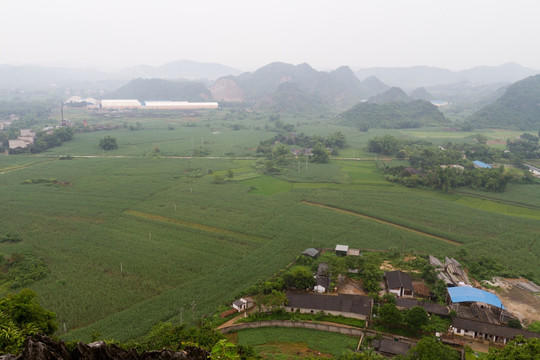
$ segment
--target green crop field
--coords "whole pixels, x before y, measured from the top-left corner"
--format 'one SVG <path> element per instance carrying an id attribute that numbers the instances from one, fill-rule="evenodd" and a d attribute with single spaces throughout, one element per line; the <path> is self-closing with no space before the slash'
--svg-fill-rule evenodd
<path id="1" fill-rule="evenodd" d="M 537 185 L 511 187 L 509 192 L 502 194 L 446 194 L 402 187 L 385 181 L 376 161 L 337 160 L 321 165 L 302 163 L 274 178 L 255 171 L 255 159 L 234 159 L 241 155 L 253 155 L 258 142 L 275 134 L 264 129 L 264 119 L 239 130 L 232 130 L 222 114 L 198 118 L 195 126 L 184 126 L 194 119 L 161 118 L 111 119 L 106 121 L 133 124 L 140 120 L 143 129 L 133 131 L 123 127 L 118 130 L 77 133 L 72 141 L 39 155 L 0 156 L 0 234 L 17 233 L 24 239 L 20 243 L 0 243 L 0 253 L 7 257 L 16 252 L 42 259 L 49 269 L 48 276 L 31 284 L 45 307 L 57 313 L 60 329 L 58 334 L 66 339 L 89 340 L 91 332 L 98 331 L 106 338 L 128 340 L 142 336 L 159 321 L 194 322 L 203 315 L 213 313 L 218 306 L 231 300 L 244 289 L 288 264 L 307 247 L 331 247 L 340 242 L 361 249 L 386 249 L 390 247 L 452 257 L 462 248 L 475 253 L 492 256 L 512 269 L 533 273 L 540 279 L 540 242 L 536 241 L 540 228 L 540 210 L 532 206 L 540 192 Z M 363 153 L 368 138 L 384 132 L 378 130 L 365 133 L 350 131 L 348 153 Z M 105 153 L 97 147 L 98 139 L 106 135 L 117 137 L 119 148 Z M 314 126 L 298 125 L 305 133 L 320 134 L 341 128 L 320 123 Z M 189 155 L 200 144 L 210 149 L 210 156 L 223 158 L 174 158 Z M 219 184 L 213 183 L 216 175 L 225 177 L 230 168 L 234 178 Z M 79 155 L 72 160 L 58 160 L 64 154 Z M 3 285 L 2 293 L 20 290 Z M 247 123 L 245 119 L 233 119 L 228 122 Z M 88 123 L 99 121 L 89 115 Z M 82 114 L 72 113 L 73 120 Z M 296 123 L 303 119 L 288 119 Z"/>
<path id="2" fill-rule="evenodd" d="M 354 351 L 360 338 L 340 334 L 324 332 L 310 329 L 270 327 L 257 329 L 243 330 L 238 332 L 238 344 L 243 345 L 252 345 L 261 353 L 272 349 L 260 346 L 268 343 L 305 344 L 308 348 L 332 355 L 336 357 L 340 355 L 347 349 Z"/>

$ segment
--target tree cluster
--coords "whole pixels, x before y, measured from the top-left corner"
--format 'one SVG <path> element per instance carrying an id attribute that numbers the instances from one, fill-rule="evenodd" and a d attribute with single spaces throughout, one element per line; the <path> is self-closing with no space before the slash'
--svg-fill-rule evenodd
<path id="1" fill-rule="evenodd" d="M 34 142 L 30 148 L 30 153 L 39 153 L 54 147 L 61 146 L 63 142 L 69 141 L 73 138 L 74 132 L 73 128 L 69 127 L 63 127 L 55 130 L 52 133 L 48 133 L 44 131 L 37 133 Z"/>
<path id="2" fill-rule="evenodd" d="M 108 135 L 104 137 L 99 139 L 99 148 L 103 149 L 104 150 L 113 150 L 118 148 L 117 142 L 115 137 L 112 137 Z"/>
<path id="3" fill-rule="evenodd" d="M 528 171 L 506 169 L 504 166 L 490 169 L 478 169 L 474 167 L 471 159 L 483 161 L 489 163 L 500 161 L 508 161 L 509 155 L 501 150 L 495 149 L 481 143 L 477 144 L 448 144 L 444 147 L 434 146 L 430 143 L 422 141 L 401 140 L 389 135 L 384 135 L 368 140 L 368 151 L 391 156 L 396 156 L 401 159 L 408 159 L 411 166 L 384 167 L 385 177 L 388 181 L 400 183 L 408 187 L 423 186 L 444 191 L 448 191 L 460 186 L 468 186 L 474 189 L 503 192 L 509 182 L 534 181 Z"/>
<path id="4" fill-rule="evenodd" d="M 7 353 L 18 354 L 22 349 L 26 337 L 41 333 L 51 335 L 56 331 L 57 327 L 55 320 L 56 315 L 44 309 L 37 301 L 37 294 L 30 289 L 25 289 L 17 294 L 9 294 L 0 300 L 0 353 L 4 354 Z"/>

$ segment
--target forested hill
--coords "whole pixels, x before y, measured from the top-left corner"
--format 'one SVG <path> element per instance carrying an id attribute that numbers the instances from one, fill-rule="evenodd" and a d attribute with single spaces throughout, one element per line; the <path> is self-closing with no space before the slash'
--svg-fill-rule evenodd
<path id="1" fill-rule="evenodd" d="M 411 100 L 407 94 L 401 89 L 397 87 L 393 87 L 383 93 L 373 96 L 368 101 L 371 102 L 381 104 L 395 102 L 403 102 Z"/>
<path id="2" fill-rule="evenodd" d="M 150 100 L 190 101 L 206 101 L 211 99 L 211 94 L 207 87 L 202 82 L 186 81 L 172 81 L 161 79 L 135 79 L 113 92 L 108 93 L 103 97 L 113 99 L 127 99 Z"/>
<path id="3" fill-rule="evenodd" d="M 492 104 L 488 105 L 473 115 L 468 119 L 468 123 L 474 127 L 484 127 L 503 128 L 521 130 L 538 130 L 540 127 L 540 75 L 535 75 L 515 83 L 506 89 L 506 92 Z"/>
<path id="4" fill-rule="evenodd" d="M 218 80 L 211 88 L 213 98 L 217 101 L 244 101 L 252 104 L 266 106 L 270 103 L 276 104 L 285 100 L 283 94 L 292 92 L 290 101 L 294 98 L 298 101 L 306 101 L 296 106 L 307 108 L 315 102 L 329 111 L 335 110 L 342 111 L 352 106 L 358 102 L 378 93 L 379 89 L 385 88 L 385 85 L 375 79 L 371 79 L 365 84 L 358 79 L 349 67 L 341 67 L 332 72 L 317 71 L 307 64 L 295 65 L 277 62 L 265 66 L 252 73 L 247 73 L 237 76 L 229 76 Z M 295 85 L 283 87 L 285 83 Z"/>
<path id="5" fill-rule="evenodd" d="M 359 103 L 352 108 L 341 114 L 341 123 L 345 125 L 358 127 L 364 131 L 370 128 L 410 128 L 446 124 L 447 120 L 437 107 L 425 100 L 415 100 L 413 101 L 390 102 L 381 104 L 368 102 Z"/>

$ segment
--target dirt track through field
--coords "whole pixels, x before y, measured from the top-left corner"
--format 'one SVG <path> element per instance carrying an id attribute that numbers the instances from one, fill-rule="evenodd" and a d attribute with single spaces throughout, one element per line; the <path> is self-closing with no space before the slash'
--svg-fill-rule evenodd
<path id="1" fill-rule="evenodd" d="M 252 242 L 264 242 L 268 241 L 268 239 L 261 237 L 254 236 L 247 234 L 236 232 L 229 230 L 210 226 L 198 223 L 190 222 L 179 219 L 162 216 L 138 211 L 134 210 L 127 210 L 123 213 L 130 215 L 155 221 L 169 223 L 189 228 L 213 233 L 232 237 L 236 238 L 240 238 L 248 240 Z"/>
<path id="2" fill-rule="evenodd" d="M 313 206 L 330 210 L 340 213 L 351 215 L 361 218 L 369 220 L 375 221 L 382 224 L 391 226 L 399 229 L 417 234 L 439 240 L 457 246 L 461 246 L 462 244 L 453 240 L 431 234 L 418 230 L 405 226 L 401 225 L 382 219 L 352 211 L 339 208 L 333 206 L 305 201 L 301 202 L 307 205 Z"/>

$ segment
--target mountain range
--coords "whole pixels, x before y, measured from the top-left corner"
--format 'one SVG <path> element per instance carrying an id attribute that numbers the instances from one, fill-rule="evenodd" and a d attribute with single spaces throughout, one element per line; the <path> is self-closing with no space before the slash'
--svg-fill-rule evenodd
<path id="1" fill-rule="evenodd" d="M 480 66 L 469 69 L 458 71 L 426 66 L 402 67 L 376 67 L 356 70 L 355 73 L 360 79 L 365 79 L 371 76 L 375 76 L 383 82 L 391 86 L 400 87 L 407 90 L 411 90 L 420 87 L 430 87 L 464 82 L 476 85 L 495 83 L 511 83 L 522 79 L 526 77 L 540 73 L 540 71 L 524 67 L 515 63 L 508 63 L 498 66 Z"/>
<path id="2" fill-rule="evenodd" d="M 95 69 L 79 68 L 66 68 L 22 65 L 24 66 L 0 65 L 0 89 L 48 89 L 60 87 L 68 87 L 100 83 L 99 86 L 103 87 L 103 82 L 110 81 L 114 87 L 118 87 L 118 82 L 126 82 L 135 78 L 151 78 L 201 80 L 208 83 L 223 76 L 240 74 L 242 71 L 221 64 L 196 62 L 188 60 L 173 61 L 157 67 L 142 65 L 112 72 L 99 71 Z"/>
<path id="3" fill-rule="evenodd" d="M 317 71 L 307 64 L 294 65 L 277 62 L 265 66 L 252 73 L 244 73 L 238 76 L 228 76 L 217 80 L 210 89 L 215 100 L 220 101 L 238 101 L 265 104 L 265 107 L 277 108 L 277 104 L 283 105 L 285 109 L 296 106 L 292 102 L 309 95 L 316 102 L 329 108 L 345 109 L 374 94 L 376 90 L 371 89 L 368 83 L 364 83 L 357 78 L 349 67 L 344 66 L 330 72 Z M 294 84 L 294 86 L 282 86 L 287 83 Z M 376 86 L 381 86 L 378 82 Z"/>

